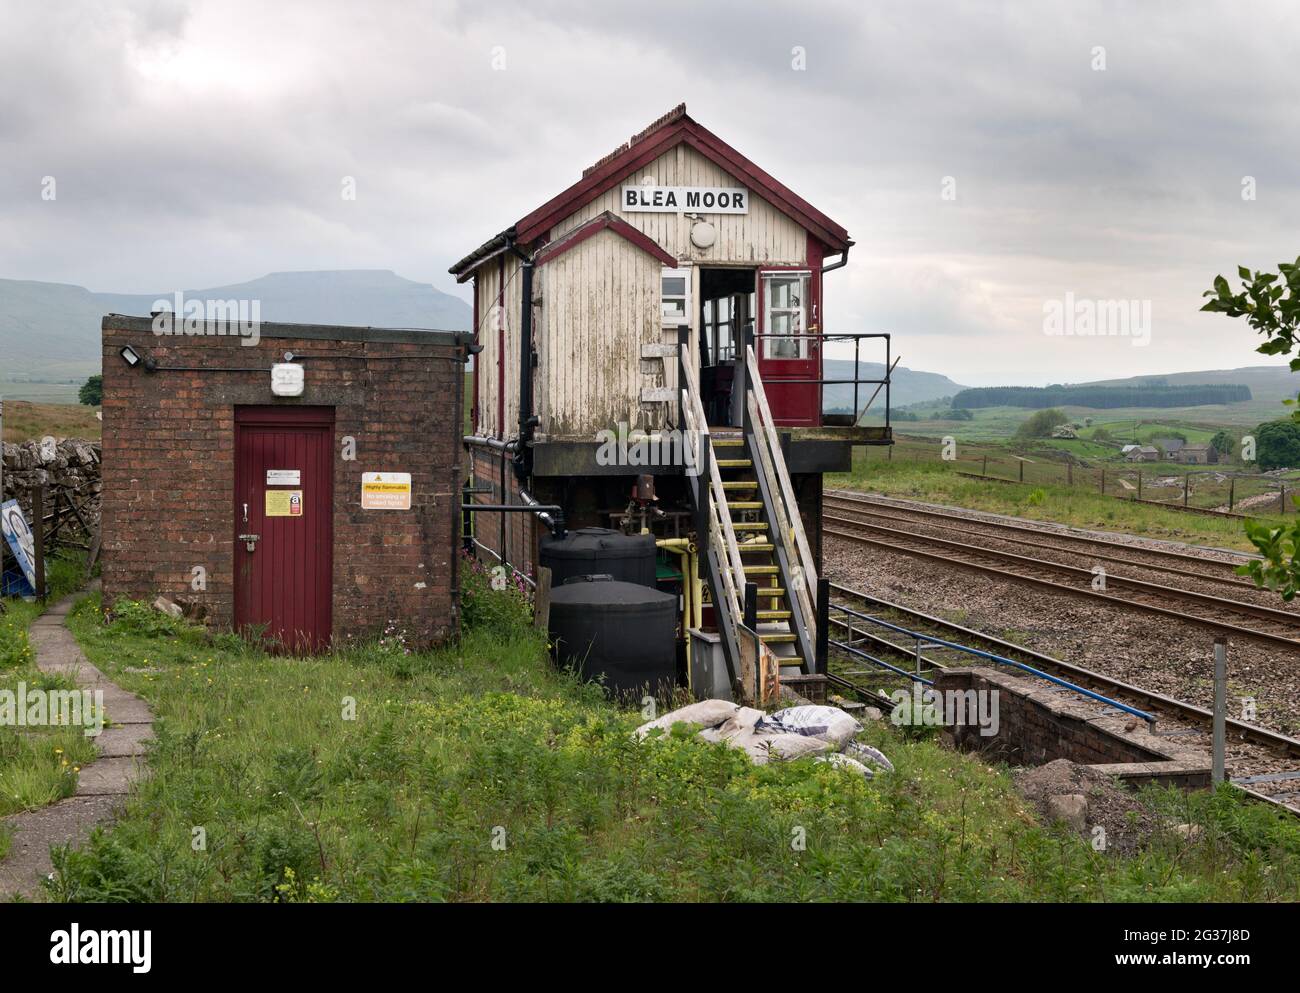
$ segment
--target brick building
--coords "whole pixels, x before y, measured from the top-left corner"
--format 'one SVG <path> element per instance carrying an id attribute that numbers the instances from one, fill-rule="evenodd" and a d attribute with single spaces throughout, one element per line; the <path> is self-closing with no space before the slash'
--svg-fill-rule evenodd
<path id="1" fill-rule="evenodd" d="M 214 321 L 175 334 L 159 333 L 160 319 L 111 315 L 103 319 L 103 584 L 105 600 L 173 595 L 198 601 L 217 625 L 257 631 L 292 650 L 319 650 L 346 640 L 372 637 L 394 620 L 417 646 L 439 643 L 455 633 L 458 625 L 458 544 L 465 343 L 454 333 L 261 323 L 256 335 L 233 336 Z"/>

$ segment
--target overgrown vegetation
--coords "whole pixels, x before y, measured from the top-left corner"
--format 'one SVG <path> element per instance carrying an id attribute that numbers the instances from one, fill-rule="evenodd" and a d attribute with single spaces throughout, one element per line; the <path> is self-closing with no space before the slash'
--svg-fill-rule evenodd
<path id="1" fill-rule="evenodd" d="M 1256 350 L 1265 355 L 1290 355 L 1300 343 L 1300 260 L 1299 256 L 1294 263 L 1279 263 L 1277 273 L 1237 266 L 1241 287 L 1235 294 L 1222 274 L 1215 277 L 1213 287 L 1202 295 L 1211 298 L 1201 309 L 1235 318 L 1244 316 L 1249 326 L 1266 340 Z M 1276 591 L 1289 603 L 1300 591 L 1300 518 L 1290 525 L 1277 527 L 1251 522 L 1245 524 L 1246 534 L 1266 560 L 1263 564 L 1252 563 L 1240 571 L 1254 579 L 1257 585 Z M 1259 426 L 1259 433 L 1268 435 L 1268 462 L 1277 465 L 1300 465 L 1300 409 L 1293 398 L 1283 402 L 1294 407 L 1290 422 L 1275 422 Z M 1300 371 L 1300 356 L 1289 361 L 1291 372 Z M 1268 468 L 1262 440 L 1258 459 L 1264 468 Z"/>
<path id="2" fill-rule="evenodd" d="M 81 727 L 21 726 L 0 721 L 0 816 L 41 807 L 70 795 L 76 789 L 76 777 L 82 765 L 93 759 L 95 751 L 92 739 L 86 737 Z M 72 690 L 76 685 L 67 676 L 43 674 L 37 667 L 28 633 L 31 622 L 40 614 L 40 606 L 14 597 L 4 600 L 5 612 L 0 615 L 0 691 L 14 694 L 15 714 L 20 685 L 26 692 Z M 46 561 L 52 602 L 77 589 L 84 569 L 81 555 L 53 555 Z M 7 833 L 0 830 L 0 853 L 8 845 Z"/>
<path id="3" fill-rule="evenodd" d="M 490 575 L 466 569 L 466 626 L 460 646 L 411 655 L 370 646 L 323 658 L 277 658 L 177 623 L 143 630 L 131 608 L 105 627 L 91 599 L 70 620 L 91 659 L 150 700 L 158 716 L 151 772 L 119 822 L 77 851 L 59 852 L 50 893 L 55 899 L 128 901 L 537 900 L 663 901 L 668 900 L 959 900 L 1290 899 L 1300 894 L 1300 831 L 1259 808 L 1247 808 L 1228 796 L 1192 801 L 1170 796 L 1177 821 L 1205 824 L 1199 841 L 1162 833 L 1136 858 L 1100 853 L 1062 829 L 1041 827 L 1002 771 L 876 723 L 863 736 L 892 757 L 898 772 L 871 781 L 811 760 L 755 767 L 739 752 L 674 734 L 641 744 L 629 736 L 643 715 L 616 709 L 598 691 L 551 669 L 518 593 L 491 589 Z"/>
<path id="4" fill-rule="evenodd" d="M 1049 437 L 1057 426 L 1069 421 L 1068 416 L 1061 410 L 1054 408 L 1039 410 L 1024 421 L 1016 432 L 1016 437 L 1020 439 L 1032 439 Z"/>

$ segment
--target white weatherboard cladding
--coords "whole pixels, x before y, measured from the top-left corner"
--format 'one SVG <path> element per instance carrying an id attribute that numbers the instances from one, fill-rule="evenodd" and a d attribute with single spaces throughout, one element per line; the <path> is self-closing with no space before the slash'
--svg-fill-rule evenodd
<path id="1" fill-rule="evenodd" d="M 676 386 L 675 358 L 642 358 L 642 346 L 675 340 L 675 330 L 661 328 L 659 317 L 661 262 L 607 229 L 585 240 L 541 267 L 538 282 L 543 298 L 539 322 L 537 394 L 540 431 L 549 440 L 594 440 L 598 431 L 625 423 L 632 427 L 658 428 L 665 426 L 667 407 L 661 403 L 641 404 L 642 387 Z"/>
<path id="2" fill-rule="evenodd" d="M 807 235 L 804 229 L 745 184 L 687 145 L 679 145 L 624 179 L 550 230 L 551 240 L 608 210 L 643 232 L 675 257 L 704 264 L 803 265 L 807 260 Z M 718 229 L 715 244 L 703 250 L 690 243 L 691 219 L 681 214 L 622 210 L 622 187 L 641 183 L 649 176 L 660 186 L 676 187 L 743 187 L 750 190 L 748 213 L 740 214 L 706 214 L 708 220 Z"/>
<path id="3" fill-rule="evenodd" d="M 482 366 L 479 375 L 479 414 L 474 433 L 490 436 L 514 437 L 518 430 L 519 322 L 522 292 L 519 260 L 513 256 L 505 256 L 505 307 L 498 312 L 500 262 L 495 257 L 476 270 L 476 291 L 478 306 L 478 340 L 484 347 L 475 360 Z M 498 423 L 498 320 L 503 323 L 505 330 L 505 350 L 504 381 L 505 389 L 504 436 Z"/>

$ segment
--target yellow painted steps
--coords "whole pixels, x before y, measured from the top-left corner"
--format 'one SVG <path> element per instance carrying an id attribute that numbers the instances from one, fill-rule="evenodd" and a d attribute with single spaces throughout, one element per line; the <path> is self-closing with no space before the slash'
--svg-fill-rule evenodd
<path id="1" fill-rule="evenodd" d="M 752 467 L 752 461 L 748 459 L 717 459 L 718 468 L 748 468 Z"/>

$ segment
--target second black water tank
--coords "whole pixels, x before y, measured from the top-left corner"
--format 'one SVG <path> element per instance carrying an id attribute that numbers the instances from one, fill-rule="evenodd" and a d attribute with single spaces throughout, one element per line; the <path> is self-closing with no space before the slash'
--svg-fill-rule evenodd
<path id="1" fill-rule="evenodd" d="M 627 535 L 611 529 L 589 527 L 568 532 L 562 540 L 543 534 L 539 551 L 540 564 L 552 570 L 551 582 L 552 588 L 560 588 L 570 577 L 595 574 L 609 574 L 614 580 L 656 588 L 656 545 L 653 535 Z"/>
<path id="2" fill-rule="evenodd" d="M 610 580 L 608 576 L 589 576 L 552 589 L 550 605 L 549 630 L 557 663 L 576 669 L 585 681 L 600 681 L 610 697 L 636 701 L 646 694 L 666 699 L 675 687 L 677 597 L 635 584 Z"/>

